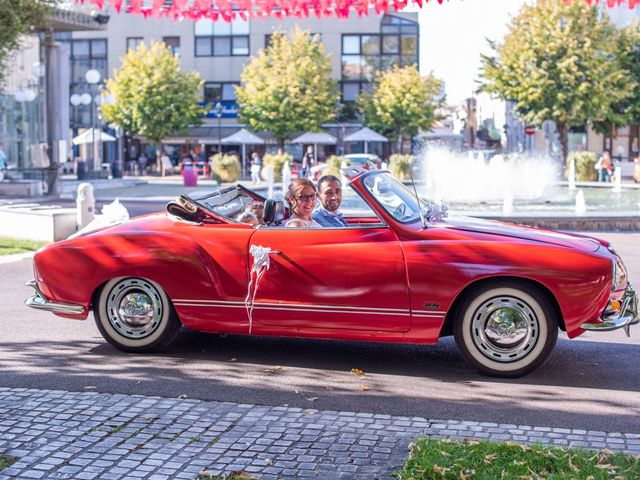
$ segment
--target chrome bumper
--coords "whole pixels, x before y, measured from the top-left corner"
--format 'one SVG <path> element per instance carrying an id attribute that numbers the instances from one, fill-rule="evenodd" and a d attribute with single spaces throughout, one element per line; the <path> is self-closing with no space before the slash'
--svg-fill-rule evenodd
<path id="1" fill-rule="evenodd" d="M 621 300 L 621 305 L 618 311 L 605 310 L 600 317 L 600 322 L 596 323 L 584 323 L 580 325 L 581 329 L 592 331 L 612 331 L 623 327 L 627 336 L 630 336 L 630 326 L 640 322 L 640 318 L 638 315 L 638 295 L 634 289 L 628 284 Z"/>
<path id="2" fill-rule="evenodd" d="M 55 313 L 72 314 L 76 315 L 83 314 L 85 309 L 82 305 L 55 303 L 48 300 L 40 290 L 35 280 L 25 282 L 25 285 L 34 288 L 35 294 L 29 297 L 25 300 L 25 304 L 30 307 L 40 310 L 50 311 Z"/>

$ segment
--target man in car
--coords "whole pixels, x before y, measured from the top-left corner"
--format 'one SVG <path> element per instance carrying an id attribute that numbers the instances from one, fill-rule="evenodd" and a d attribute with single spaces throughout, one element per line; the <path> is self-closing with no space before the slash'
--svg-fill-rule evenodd
<path id="1" fill-rule="evenodd" d="M 312 217 L 315 222 L 324 227 L 344 227 L 349 225 L 344 219 L 339 211 L 342 199 L 342 185 L 340 179 L 332 175 L 326 175 L 321 177 L 318 183 L 318 198 L 320 203 L 313 212 Z"/>

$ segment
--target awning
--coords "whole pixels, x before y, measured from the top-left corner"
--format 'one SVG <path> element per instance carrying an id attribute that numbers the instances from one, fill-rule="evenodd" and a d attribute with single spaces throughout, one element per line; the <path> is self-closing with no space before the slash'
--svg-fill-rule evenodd
<path id="1" fill-rule="evenodd" d="M 307 132 L 292 140 L 292 143 L 310 144 L 335 145 L 337 142 L 337 138 L 332 135 L 325 132 Z"/>
<path id="2" fill-rule="evenodd" d="M 367 127 L 364 127 L 359 130 L 349 135 L 347 135 L 344 139 L 345 142 L 388 142 L 388 138 L 374 131 Z"/>
<path id="3" fill-rule="evenodd" d="M 229 136 L 222 139 L 220 143 L 227 145 L 248 145 L 263 144 L 266 142 L 262 138 L 254 134 L 243 128 Z"/>
<path id="4" fill-rule="evenodd" d="M 88 129 L 79 135 L 73 138 L 72 142 L 74 145 L 89 144 L 94 143 L 94 130 L 95 132 L 95 141 L 108 142 L 112 142 L 116 140 L 116 138 L 98 129 Z"/>

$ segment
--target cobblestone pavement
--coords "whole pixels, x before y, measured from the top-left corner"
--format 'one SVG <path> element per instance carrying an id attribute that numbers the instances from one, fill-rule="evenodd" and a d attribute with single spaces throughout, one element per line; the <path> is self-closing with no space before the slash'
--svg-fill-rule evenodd
<path id="1" fill-rule="evenodd" d="M 216 475 L 243 470 L 263 480 L 281 478 L 356 479 L 389 479 L 392 472 L 398 470 L 407 458 L 409 442 L 421 434 L 439 437 L 485 439 L 615 450 L 640 455 L 640 434 L 619 433 L 488 423 L 434 420 L 425 418 L 227 403 L 130 395 L 5 388 L 0 388 L 0 453 L 19 458 L 12 466 L 0 472 L 0 479 L 153 479 L 195 479 L 203 471 Z"/>

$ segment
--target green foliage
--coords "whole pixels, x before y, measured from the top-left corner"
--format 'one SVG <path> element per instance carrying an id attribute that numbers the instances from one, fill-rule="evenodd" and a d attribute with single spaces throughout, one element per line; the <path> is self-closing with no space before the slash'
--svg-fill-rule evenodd
<path id="1" fill-rule="evenodd" d="M 241 164 L 237 155 L 231 154 L 216 154 L 209 158 L 212 166 L 212 170 L 218 180 L 226 183 L 235 182 L 241 177 Z"/>
<path id="2" fill-rule="evenodd" d="M 102 105 L 103 117 L 109 122 L 118 124 L 124 128 L 127 133 L 146 136 L 151 143 L 158 144 L 163 138 L 176 133 L 185 132 L 189 126 L 201 123 L 200 116 L 204 114 L 204 109 L 198 105 L 203 82 L 197 72 L 182 73 L 179 60 L 164 43 L 152 42 L 150 49 L 144 43 L 134 50 L 130 50 L 123 56 L 121 69 L 114 71 L 114 78 L 107 80 L 106 90 L 116 98 L 112 105 Z"/>
<path id="3" fill-rule="evenodd" d="M 537 445 L 533 446 L 472 440 L 458 441 L 429 439 L 421 436 L 415 443 L 410 445 L 411 456 L 402 471 L 393 475 L 404 480 L 431 479 L 538 479 L 545 478 L 583 480 L 602 480 L 616 478 L 625 479 L 640 478 L 640 457 L 614 453 L 610 451 L 599 452 Z"/>
<path id="4" fill-rule="evenodd" d="M 40 29 L 46 26 L 48 15 L 57 2 L 57 0 L 0 0 L 0 85 L 5 75 L 5 62 L 10 54 L 20 47 L 21 36 L 29 33 L 34 29 Z"/>
<path id="5" fill-rule="evenodd" d="M 282 170 L 286 162 L 292 163 L 293 157 L 289 154 L 285 153 L 281 155 L 275 154 L 265 154 L 263 158 L 263 167 L 261 171 L 261 176 L 263 180 L 268 181 L 268 173 L 267 167 L 272 166 L 274 170 L 274 181 L 282 181 Z"/>
<path id="6" fill-rule="evenodd" d="M 565 176 L 568 178 L 569 174 L 569 166 L 572 160 L 575 161 L 575 181 L 597 181 L 597 172 L 594 167 L 596 163 L 596 155 L 592 152 L 572 152 L 567 156 Z"/>
<path id="7" fill-rule="evenodd" d="M 413 137 L 421 131 L 426 131 L 431 129 L 438 118 L 436 111 L 443 103 L 445 99 L 440 96 L 441 81 L 430 74 L 421 78 L 416 65 L 400 68 L 396 65 L 390 70 L 381 72 L 375 80 L 372 94 L 363 93 L 359 98 L 358 102 L 364 115 L 365 124 L 374 130 L 380 132 L 389 137 L 391 141 L 395 141 L 401 136 Z"/>
<path id="8" fill-rule="evenodd" d="M 526 123 L 540 125 L 547 119 L 555 121 L 563 148 L 564 159 L 568 152 L 567 130 L 572 126 L 581 126 L 587 122 L 608 118 L 613 106 L 630 98 L 635 87 L 617 59 L 616 46 L 617 31 L 606 15 L 598 16 L 599 10 L 577 1 L 566 4 L 563 0 L 547 0 L 523 6 L 516 17 L 512 19 L 508 33 L 501 44 L 489 42 L 496 52 L 495 56 L 482 55 L 482 68 L 483 90 L 496 95 L 502 99 L 514 101 L 517 112 Z"/>
<path id="9" fill-rule="evenodd" d="M 391 174 L 395 177 L 400 180 L 411 179 L 411 170 L 413 163 L 413 155 L 395 154 L 390 156 L 389 161 L 389 170 Z"/>
<path id="10" fill-rule="evenodd" d="M 331 76 L 330 58 L 318 36 L 313 36 L 297 27 L 287 36 L 281 32 L 272 33 L 270 46 L 258 52 L 245 67 L 241 75 L 242 85 L 236 89 L 241 121 L 247 122 L 254 131 L 271 131 L 281 145 L 291 132 L 320 131 L 322 123 L 332 120 L 335 116 L 335 105 L 338 98 L 336 83 Z"/>
<path id="11" fill-rule="evenodd" d="M 345 157 L 332 155 L 326 161 L 327 166 L 324 171 L 322 175 L 333 175 L 340 178 L 343 161 L 348 163 Z"/>

